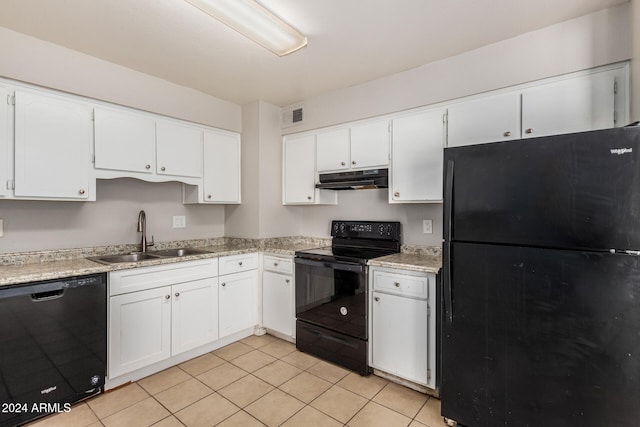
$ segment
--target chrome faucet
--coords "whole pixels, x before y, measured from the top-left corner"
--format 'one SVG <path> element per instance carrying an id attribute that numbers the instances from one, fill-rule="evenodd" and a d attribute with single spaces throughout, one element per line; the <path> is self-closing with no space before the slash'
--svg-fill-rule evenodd
<path id="1" fill-rule="evenodd" d="M 146 232 L 146 215 L 144 209 L 139 212 L 137 227 L 137 232 L 142 232 L 141 241 L 141 252 L 146 252 L 148 247 L 154 245 L 153 235 L 151 243 L 147 243 Z"/>

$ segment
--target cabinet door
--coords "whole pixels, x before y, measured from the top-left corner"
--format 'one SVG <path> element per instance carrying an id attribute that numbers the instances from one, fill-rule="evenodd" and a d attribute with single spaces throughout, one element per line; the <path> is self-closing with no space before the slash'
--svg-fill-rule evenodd
<path id="1" fill-rule="evenodd" d="M 221 338 L 254 326 L 256 325 L 255 315 L 256 307 L 255 296 L 255 289 L 257 281 L 257 271 L 246 272 L 227 275 L 219 277 L 219 337 Z"/>
<path id="2" fill-rule="evenodd" d="M 284 142 L 284 153 L 283 204 L 313 204 L 315 201 L 315 147 L 316 142 L 314 134 L 300 137 L 285 137 Z"/>
<path id="3" fill-rule="evenodd" d="M 191 177 L 197 178 L 202 176 L 202 140 L 203 130 L 199 127 L 183 125 L 161 120 L 156 122 L 156 145 L 157 155 L 156 173 L 160 175 L 165 175 Z"/>
<path id="4" fill-rule="evenodd" d="M 401 297 L 377 292 L 373 292 L 372 323 L 372 361 L 375 367 L 401 377 L 423 384 L 428 383 L 428 330 L 427 326 L 428 314 L 427 301 Z"/>
<path id="5" fill-rule="evenodd" d="M 164 287 L 110 297 L 109 318 L 109 329 L 108 356 L 109 377 L 113 378 L 168 358 L 171 353 L 171 287 Z"/>
<path id="6" fill-rule="evenodd" d="M 172 287 L 172 346 L 172 355 L 186 351 L 214 341 L 218 338 L 218 298 L 217 278 L 208 278 L 179 284 Z"/>
<path id="7" fill-rule="evenodd" d="M 318 172 L 346 170 L 350 167 L 349 152 L 350 132 L 348 128 L 344 128 L 318 134 L 317 133 L 316 152 L 317 157 L 316 162 Z"/>
<path id="8" fill-rule="evenodd" d="M 263 326 L 269 329 L 279 332 L 288 336 L 292 336 L 293 332 L 294 316 L 293 293 L 293 283 L 292 276 L 275 273 L 267 271 L 263 272 L 262 292 L 263 322 Z"/>
<path id="9" fill-rule="evenodd" d="M 389 165 L 389 122 L 385 120 L 358 125 L 351 127 L 351 147 L 350 168 L 358 168 L 384 167 Z"/>
<path id="10" fill-rule="evenodd" d="M 204 198 L 204 202 L 221 203 L 240 203 L 240 172 L 241 168 L 240 151 L 240 136 L 236 134 L 227 134 L 212 132 L 204 132 L 204 186 L 203 190 Z"/>
<path id="11" fill-rule="evenodd" d="M 614 127 L 614 72 L 604 72 L 591 75 L 568 79 L 527 89 L 522 94 L 522 120 L 523 138 L 527 138 L 608 128 Z"/>
<path id="12" fill-rule="evenodd" d="M 92 109 L 85 105 L 56 97 L 16 91 L 15 100 L 15 196 L 72 199 L 89 199 L 90 180 L 89 176 L 92 165 L 91 150 L 93 139 Z"/>
<path id="13" fill-rule="evenodd" d="M 391 186 L 389 193 L 389 203 L 442 201 L 443 148 L 444 136 L 444 110 L 438 110 L 407 116 L 393 120 L 392 135 L 392 147 Z"/>
<path id="14" fill-rule="evenodd" d="M 9 188 L 8 181 L 11 179 L 10 174 L 10 144 L 9 123 L 10 123 L 8 102 L 4 102 L 3 100 L 8 100 L 9 94 L 8 90 L 4 87 L 0 87 L 0 114 L 0 198 L 9 195 Z"/>
<path id="15" fill-rule="evenodd" d="M 95 167 L 101 169 L 128 171 L 150 174 L 155 171 L 155 120 L 149 117 L 125 112 L 96 108 L 94 112 L 95 118 Z"/>
<path id="16" fill-rule="evenodd" d="M 448 109 L 447 147 L 452 147 L 493 142 L 516 139 L 520 139 L 520 92 L 511 92 L 493 96 L 489 96 L 474 100 L 451 105 Z"/>

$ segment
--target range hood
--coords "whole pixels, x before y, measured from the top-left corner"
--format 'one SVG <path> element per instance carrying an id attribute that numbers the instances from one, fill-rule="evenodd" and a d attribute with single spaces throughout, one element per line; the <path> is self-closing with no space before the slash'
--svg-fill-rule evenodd
<path id="1" fill-rule="evenodd" d="M 376 169 L 348 172 L 319 174 L 319 182 L 315 187 L 321 189 L 346 190 L 388 188 L 388 169 Z"/>

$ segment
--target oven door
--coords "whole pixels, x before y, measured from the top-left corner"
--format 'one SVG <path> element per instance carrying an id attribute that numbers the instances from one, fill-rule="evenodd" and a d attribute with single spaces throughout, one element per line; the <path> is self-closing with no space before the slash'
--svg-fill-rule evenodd
<path id="1" fill-rule="evenodd" d="M 363 340 L 367 340 L 367 265 L 332 261 L 319 261 L 295 257 L 296 317 L 300 321 L 322 327 Z"/>

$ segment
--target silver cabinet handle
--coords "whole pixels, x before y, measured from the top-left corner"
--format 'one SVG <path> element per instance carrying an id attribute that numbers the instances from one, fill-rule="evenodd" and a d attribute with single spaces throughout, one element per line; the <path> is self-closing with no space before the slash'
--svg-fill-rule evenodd
<path id="1" fill-rule="evenodd" d="M 161 168 L 161 171 L 165 171 L 166 169 L 163 165 Z"/>
<path id="2" fill-rule="evenodd" d="M 207 194 L 207 199 L 211 199 L 212 197 L 212 196 L 210 193 L 208 196 Z"/>
<path id="3" fill-rule="evenodd" d="M 221 286 L 224 287 L 226 286 L 226 283 L 222 283 Z"/>
<path id="4" fill-rule="evenodd" d="M 511 132 L 509 131 L 507 131 L 503 133 L 504 138 L 505 137 L 507 137 L 511 136 Z"/>
<path id="5" fill-rule="evenodd" d="M 290 279 L 286 279 L 285 281 L 287 284 L 290 283 Z"/>
<path id="6" fill-rule="evenodd" d="M 347 164 L 345 162 L 341 162 L 341 166 L 345 166 Z"/>
<path id="7" fill-rule="evenodd" d="M 276 267 L 280 264 L 277 262 L 275 262 L 273 263 L 274 267 Z"/>
<path id="8" fill-rule="evenodd" d="M 394 192 L 394 197 L 399 197 L 400 195 L 400 193 L 398 192 Z"/>
<path id="9" fill-rule="evenodd" d="M 529 134 L 533 133 L 533 128 L 529 128 L 524 131 L 526 132 L 524 133 Z"/>
<path id="10" fill-rule="evenodd" d="M 178 293 L 177 291 L 175 294 L 175 297 L 179 297 L 180 295 L 179 291 Z"/>
<path id="11" fill-rule="evenodd" d="M 312 200 L 312 197 L 311 196 L 307 196 L 308 201 L 309 200 Z"/>
<path id="12" fill-rule="evenodd" d="M 394 286 L 396 287 L 400 287 L 400 283 L 398 282 L 394 282 Z"/>
<path id="13" fill-rule="evenodd" d="M 239 266 L 242 266 L 243 264 L 242 260 L 241 262 L 240 260 L 238 263 Z"/>
<path id="14" fill-rule="evenodd" d="M 84 189 L 80 189 L 79 192 L 80 195 L 84 195 L 85 194 L 85 190 Z"/>
<path id="15" fill-rule="evenodd" d="M 165 299 L 169 300 L 171 298 L 170 295 L 165 295 Z"/>
<path id="16" fill-rule="evenodd" d="M 374 297 L 374 299 L 376 302 L 380 300 L 380 298 L 378 297 Z"/>
<path id="17" fill-rule="evenodd" d="M 151 168 L 151 165 L 150 164 L 146 164 L 145 166 L 145 170 L 146 168 L 147 170 Z"/>
<path id="18" fill-rule="evenodd" d="M 352 161 L 352 163 L 351 161 L 352 165 L 356 165 L 356 161 Z"/>

